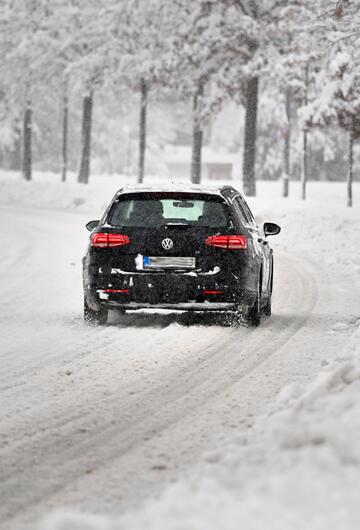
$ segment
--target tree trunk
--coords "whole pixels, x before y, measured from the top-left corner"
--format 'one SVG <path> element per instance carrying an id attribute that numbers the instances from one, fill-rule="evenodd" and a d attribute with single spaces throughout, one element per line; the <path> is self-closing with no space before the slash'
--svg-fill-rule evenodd
<path id="1" fill-rule="evenodd" d="M 290 155 L 291 133 L 291 105 L 290 88 L 287 88 L 286 93 L 286 112 L 287 122 L 286 129 L 284 133 L 284 162 L 283 185 L 283 197 L 285 198 L 289 196 L 289 189 L 290 167 Z"/>
<path id="2" fill-rule="evenodd" d="M 200 106 L 199 101 L 203 94 L 203 84 L 204 83 L 200 82 L 197 90 L 194 96 L 193 103 L 193 128 L 192 151 L 191 174 L 191 182 L 197 184 L 201 183 L 201 166 L 202 156 L 203 133 L 201 125 L 200 110 Z"/>
<path id="3" fill-rule="evenodd" d="M 67 89 L 65 88 L 63 99 L 63 110 L 62 133 L 62 165 L 61 169 L 62 179 L 61 177 L 62 182 L 65 182 L 67 177 L 67 171 L 68 149 L 68 102 Z"/>
<path id="4" fill-rule="evenodd" d="M 256 148 L 257 124 L 258 92 L 259 81 L 257 76 L 248 80 L 246 92 L 246 104 L 245 127 L 244 149 L 243 160 L 243 189 L 246 196 L 256 196 L 256 183 L 255 168 Z"/>
<path id="5" fill-rule="evenodd" d="M 307 138 L 308 132 L 305 128 L 303 131 L 303 147 L 302 151 L 301 174 L 301 196 L 302 200 L 306 200 L 306 188 L 308 176 L 308 171 L 307 148 L 307 144 L 308 146 Z"/>
<path id="6" fill-rule="evenodd" d="M 144 181 L 146 141 L 146 131 L 147 109 L 147 86 L 145 81 L 142 77 L 141 82 L 141 93 L 140 116 L 139 141 L 139 161 L 138 178 L 138 182 L 141 183 Z"/>
<path id="7" fill-rule="evenodd" d="M 352 129 L 349 133 L 349 152 L 348 165 L 347 186 L 347 206 L 352 208 L 353 204 L 352 184 L 353 182 L 353 141 L 354 143 L 353 136 L 353 131 Z"/>
<path id="8" fill-rule="evenodd" d="M 80 168 L 78 178 L 78 182 L 82 183 L 87 184 L 89 180 L 90 170 L 91 148 L 91 132 L 92 120 L 93 98 L 93 93 L 91 92 L 83 98 L 83 106 L 82 129 L 82 135 L 81 158 Z"/>
<path id="9" fill-rule="evenodd" d="M 23 178 L 29 182 L 32 178 L 32 110 L 30 101 L 28 101 L 24 112 L 23 129 L 23 139 L 22 162 L 22 168 Z"/>
<path id="10" fill-rule="evenodd" d="M 307 140 L 308 134 L 308 130 L 304 127 L 303 134 L 303 145 L 301 167 L 301 196 L 302 200 L 306 200 L 306 188 L 308 177 L 308 144 Z M 305 90 L 304 105 L 308 105 L 308 96 L 309 74 L 309 64 L 307 64 L 305 68 Z"/>

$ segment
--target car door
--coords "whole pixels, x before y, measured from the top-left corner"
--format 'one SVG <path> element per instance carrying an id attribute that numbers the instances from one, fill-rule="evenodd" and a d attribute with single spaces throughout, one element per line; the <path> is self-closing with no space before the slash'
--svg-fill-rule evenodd
<path id="1" fill-rule="evenodd" d="M 234 200 L 235 205 L 242 218 L 244 224 L 251 233 L 253 237 L 254 245 L 260 257 L 262 264 L 262 293 L 269 293 L 271 277 L 271 272 L 270 268 L 271 260 L 271 252 L 268 243 L 262 230 L 260 230 L 251 211 L 244 198 L 240 195 L 237 195 Z"/>

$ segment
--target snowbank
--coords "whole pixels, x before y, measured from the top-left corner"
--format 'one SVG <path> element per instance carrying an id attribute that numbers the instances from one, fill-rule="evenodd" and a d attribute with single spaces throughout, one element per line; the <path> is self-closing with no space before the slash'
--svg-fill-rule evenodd
<path id="1" fill-rule="evenodd" d="M 338 358 L 323 370 L 308 387 L 289 386 L 283 389 L 267 414 L 261 418 L 248 433 L 237 437 L 217 454 L 207 456 L 206 462 L 193 471 L 193 479 L 184 480 L 167 490 L 159 500 L 147 504 L 140 512 L 128 514 L 118 519 L 64 511 L 53 512 L 42 524 L 41 530 L 137 530 L 144 527 L 150 530 L 237 530 L 241 528 L 249 530 L 353 530 L 360 527 L 360 513 L 358 509 L 360 498 L 359 482 L 360 466 L 360 326 L 358 321 L 351 348 L 346 357 Z"/>
<path id="2" fill-rule="evenodd" d="M 107 205 L 110 199 L 115 193 L 126 181 L 125 176 L 113 177 L 102 176 L 101 179 L 95 178 L 87 185 L 77 183 L 74 174 L 70 174 L 67 182 L 61 184 L 59 175 L 51 173 L 35 173 L 33 181 L 27 182 L 21 179 L 19 174 L 14 172 L 0 172 L 0 199 L 1 203 L 35 207 L 50 209 L 56 209 L 94 213 L 100 215 Z"/>

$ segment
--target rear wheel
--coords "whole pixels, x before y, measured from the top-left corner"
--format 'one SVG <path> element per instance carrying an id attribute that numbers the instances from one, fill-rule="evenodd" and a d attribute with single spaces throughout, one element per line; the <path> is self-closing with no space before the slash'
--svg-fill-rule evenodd
<path id="1" fill-rule="evenodd" d="M 270 315 L 271 317 L 271 296 L 266 300 L 266 304 L 264 306 L 264 315 L 269 317 Z"/>
<path id="2" fill-rule="evenodd" d="M 272 256 L 271 263 L 271 273 L 269 291 L 269 296 L 266 300 L 266 303 L 264 307 L 264 314 L 269 317 L 269 315 L 270 317 L 272 312 L 271 307 L 271 303 L 273 287 L 273 281 L 274 265 L 274 261 Z"/>
<path id="3" fill-rule="evenodd" d="M 260 309 L 260 305 L 258 297 L 257 298 L 257 299 L 253 306 L 248 310 L 247 317 L 246 319 L 248 324 L 253 327 L 256 327 L 260 325 L 260 316 L 261 314 Z"/>
<path id="4" fill-rule="evenodd" d="M 90 308 L 87 303 L 85 299 L 84 302 L 84 321 L 89 324 L 96 325 L 105 325 L 107 321 L 108 315 L 108 309 L 104 307 L 103 307 L 98 311 L 96 311 Z"/>
<path id="5" fill-rule="evenodd" d="M 259 326 L 260 325 L 261 317 L 261 279 L 260 277 L 258 284 L 258 286 L 256 298 L 254 304 L 248 308 L 248 311 L 246 317 L 247 322 L 250 326 L 255 327 Z"/>

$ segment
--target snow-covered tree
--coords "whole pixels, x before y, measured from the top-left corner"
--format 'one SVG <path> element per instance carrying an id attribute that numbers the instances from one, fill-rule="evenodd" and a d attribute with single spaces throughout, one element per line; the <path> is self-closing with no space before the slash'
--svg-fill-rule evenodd
<path id="1" fill-rule="evenodd" d="M 32 141 L 33 119 L 33 98 L 39 88 L 41 80 L 47 78 L 46 59 L 43 54 L 48 45 L 46 32 L 43 31 L 43 23 L 48 16 L 48 9 L 47 2 L 43 0 L 38 1 L 32 0 L 25 2 L 18 0 L 2 0 L 2 14 L 0 30 L 0 48 L 2 59 L 0 68 L 2 91 L 6 94 L 6 98 L 9 103 L 9 108 L 13 109 L 17 106 L 17 111 L 13 119 L 17 121 L 21 108 L 23 117 L 22 136 L 22 167 L 23 175 L 26 180 L 32 180 Z"/>
<path id="2" fill-rule="evenodd" d="M 302 114 L 303 120 L 311 126 L 317 126 L 324 127 L 334 123 L 348 131 L 349 139 L 348 193 L 348 206 L 352 205 L 353 150 L 353 144 L 356 139 L 360 137 L 360 73 L 357 67 L 353 56 L 344 48 L 341 43 L 330 51 L 327 66 L 329 67 L 320 71 L 317 80 L 317 85 L 319 96 L 310 104 L 302 109 Z"/>
<path id="3" fill-rule="evenodd" d="M 317 97 L 300 111 L 304 123 L 310 126 L 325 127 L 335 124 L 348 131 L 348 159 L 347 200 L 348 206 L 352 206 L 353 154 L 353 145 L 355 140 L 360 137 L 360 58 L 356 48 L 360 38 L 360 19 L 355 3 L 344 0 L 340 0 L 335 6 L 322 1 L 319 6 L 313 23 L 313 27 L 325 42 L 328 48 L 322 67 L 317 73 L 316 80 L 316 89 Z"/>
<path id="4" fill-rule="evenodd" d="M 119 22 L 113 32 L 118 34 L 115 43 L 115 50 L 112 54 L 113 61 L 109 73 L 109 80 L 113 85 L 117 83 L 125 85 L 133 92 L 138 92 L 140 101 L 139 126 L 138 182 L 142 182 L 144 178 L 145 166 L 147 115 L 149 91 L 158 92 L 167 84 L 167 77 L 166 60 L 162 60 L 166 52 L 166 36 L 165 39 L 167 16 L 167 5 L 159 0 L 148 0 L 146 3 L 138 0 L 128 0 L 122 3 L 114 2 L 114 10 L 118 12 L 117 21 L 122 20 L 121 30 L 119 33 Z"/>
<path id="5" fill-rule="evenodd" d="M 178 93 L 182 99 L 191 99 L 193 103 L 193 141 L 191 177 L 193 182 L 200 182 L 201 158 L 201 150 L 203 139 L 203 126 L 212 114 L 218 111 L 227 100 L 234 98 L 242 100 L 246 86 L 241 68 L 248 62 L 251 55 L 249 51 L 251 30 L 254 26 L 254 20 L 240 9 L 236 2 L 222 1 L 196 0 L 190 4 L 185 0 L 179 0 L 172 5 L 172 31 L 169 27 L 169 36 L 166 40 L 168 53 L 165 52 L 164 61 L 170 72 L 170 84 Z"/>

